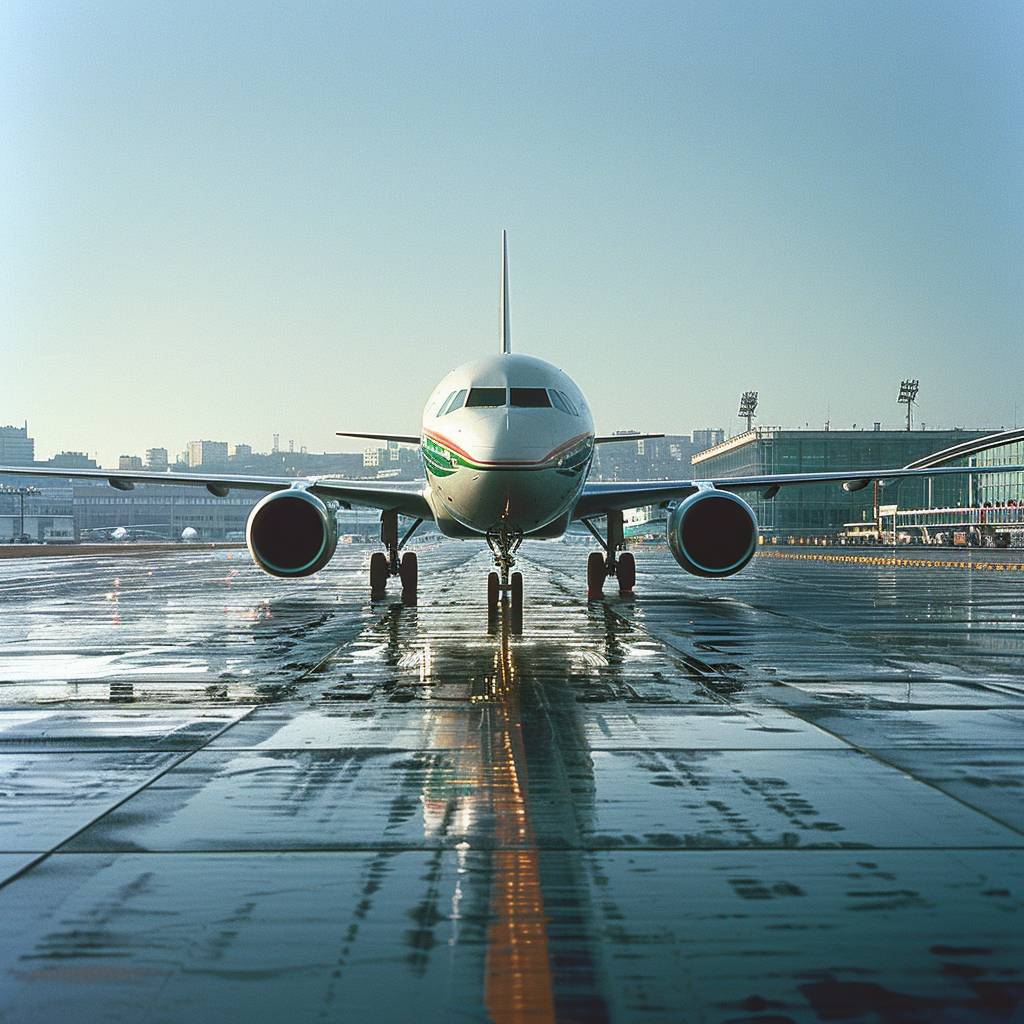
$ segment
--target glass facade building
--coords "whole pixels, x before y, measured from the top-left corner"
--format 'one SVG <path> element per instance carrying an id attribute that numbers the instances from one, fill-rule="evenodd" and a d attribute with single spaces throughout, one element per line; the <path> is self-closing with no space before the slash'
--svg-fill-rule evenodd
<path id="1" fill-rule="evenodd" d="M 993 433 L 995 428 L 899 431 L 796 431 L 761 427 L 728 440 L 693 457 L 693 474 L 696 479 L 762 474 L 831 471 L 901 467 L 913 461 L 965 441 Z M 797 485 L 782 488 L 773 499 L 765 499 L 757 491 L 744 495 L 754 508 L 763 532 L 781 536 L 822 535 L 840 532 L 846 523 L 873 521 L 876 505 L 897 505 L 901 508 L 958 507 L 992 499 L 987 494 L 983 500 L 968 477 L 937 477 L 893 482 L 877 491 L 872 484 L 860 491 L 849 493 L 838 484 Z M 1014 457 L 1007 454 L 1016 444 L 973 457 L 1000 464 Z M 988 487 L 1014 487 L 1014 481 L 1004 481 L 1000 474 Z"/>

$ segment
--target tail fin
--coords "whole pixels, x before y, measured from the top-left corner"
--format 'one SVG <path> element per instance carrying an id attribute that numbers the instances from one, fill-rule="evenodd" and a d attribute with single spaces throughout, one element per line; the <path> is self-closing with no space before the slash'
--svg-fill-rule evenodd
<path id="1" fill-rule="evenodd" d="M 503 229 L 502 234 L 502 252 L 501 291 L 500 295 L 501 351 L 503 355 L 511 353 L 509 301 L 507 232 Z"/>

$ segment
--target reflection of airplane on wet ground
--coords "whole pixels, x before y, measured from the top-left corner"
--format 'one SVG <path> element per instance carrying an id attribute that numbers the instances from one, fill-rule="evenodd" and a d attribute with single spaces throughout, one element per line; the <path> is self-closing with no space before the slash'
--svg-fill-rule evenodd
<path id="1" fill-rule="evenodd" d="M 772 474 L 679 481 L 590 483 L 588 477 L 595 445 L 657 435 L 596 435 L 590 410 L 582 391 L 566 373 L 543 360 L 511 352 L 508 294 L 507 244 L 503 233 L 500 314 L 501 352 L 457 367 L 441 380 L 427 401 L 419 435 L 345 433 L 341 435 L 419 445 L 428 483 L 356 482 L 315 477 L 298 479 L 219 475 L 0 467 L 2 474 L 107 479 L 115 489 L 130 490 L 138 483 L 196 484 L 223 498 L 233 488 L 267 492 L 251 511 L 245 536 L 254 561 L 267 572 L 282 577 L 306 576 L 326 566 L 337 546 L 337 523 L 331 505 L 380 509 L 383 552 L 374 552 L 370 562 L 371 593 L 383 595 L 389 576 L 399 576 L 404 598 L 415 600 L 418 570 L 415 552 L 400 552 L 422 522 L 431 521 L 448 537 L 487 540 L 497 567 L 488 578 L 488 605 L 495 609 L 503 595 L 510 598 L 513 611 L 522 611 L 522 575 L 511 571 L 522 540 L 561 537 L 572 521 L 582 521 L 604 550 L 590 553 L 587 570 L 589 594 L 599 596 L 606 578 L 615 575 L 620 591 L 630 593 L 635 583 L 635 558 L 624 547 L 623 512 L 651 504 L 668 508 L 667 542 L 677 562 L 689 573 L 710 578 L 726 577 L 741 570 L 755 554 L 758 532 L 756 517 L 742 493 L 759 492 L 766 499 L 791 484 L 839 484 L 851 492 L 880 479 L 1022 470 L 1020 466 L 879 468 L 791 474 Z M 400 536 L 398 516 L 411 517 L 413 524 Z M 593 521 L 605 519 L 603 532 Z"/>

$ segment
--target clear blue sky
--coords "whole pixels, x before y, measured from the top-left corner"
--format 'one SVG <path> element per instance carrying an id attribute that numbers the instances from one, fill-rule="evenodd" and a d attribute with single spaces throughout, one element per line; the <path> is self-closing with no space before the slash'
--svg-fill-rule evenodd
<path id="1" fill-rule="evenodd" d="M 159 444 L 178 452 L 191 437 L 246 441 L 267 450 L 274 430 L 314 450 L 335 449 L 335 429 L 414 431 L 433 383 L 451 365 L 497 347 L 498 232 L 510 229 L 513 345 L 565 367 L 588 393 L 601 431 L 630 427 L 684 432 L 707 424 L 736 429 L 738 392 L 759 389 L 764 424 L 899 424 L 898 379 L 921 377 L 920 418 L 930 425 L 1009 425 L 1024 418 L 1024 7 L 1018 2 L 511 4 L 5 2 L 0 17 L 0 423 L 28 420 L 40 454 L 83 447 L 106 461 Z"/>

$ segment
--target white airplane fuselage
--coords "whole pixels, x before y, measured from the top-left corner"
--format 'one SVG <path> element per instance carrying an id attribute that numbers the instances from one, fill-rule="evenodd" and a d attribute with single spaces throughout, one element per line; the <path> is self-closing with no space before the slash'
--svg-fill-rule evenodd
<path id="1" fill-rule="evenodd" d="M 435 388 L 424 409 L 421 432 L 421 450 L 429 486 L 429 499 L 441 531 L 452 536 L 470 536 L 505 530 L 526 536 L 551 537 L 562 535 L 586 481 L 594 451 L 594 426 L 590 409 L 580 389 L 567 374 L 551 364 L 531 356 L 506 353 L 469 362 L 451 371 Z"/>

